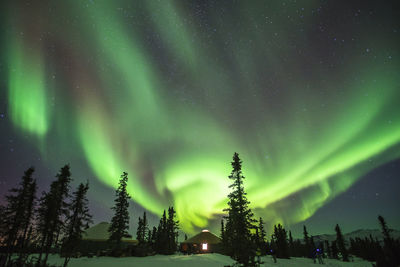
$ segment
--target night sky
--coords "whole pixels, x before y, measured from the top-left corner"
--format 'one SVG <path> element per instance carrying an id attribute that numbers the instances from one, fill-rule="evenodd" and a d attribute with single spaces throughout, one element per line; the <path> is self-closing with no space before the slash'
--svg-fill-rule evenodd
<path id="1" fill-rule="evenodd" d="M 338 222 L 346 232 L 362 228 L 378 228 L 377 215 L 383 215 L 392 228 L 400 228 L 400 77 L 400 10 L 396 1 L 174 1 L 11 1 L 1 1 L 0 12 L 0 197 L 3 204 L 6 191 L 17 184 L 25 169 L 35 165 L 41 191 L 46 190 L 60 167 L 70 162 L 74 186 L 89 179 L 91 208 L 95 222 L 110 221 L 115 188 L 123 171 L 129 172 L 129 191 L 134 201 L 131 206 L 131 233 L 142 210 L 150 212 L 153 225 L 168 205 L 175 205 L 182 230 L 191 233 L 207 227 L 218 233 L 222 209 L 226 206 L 232 155 L 236 150 L 242 159 L 248 198 L 257 217 L 262 216 L 269 226 L 279 222 L 299 236 L 304 222 L 312 234 L 331 233 Z"/>

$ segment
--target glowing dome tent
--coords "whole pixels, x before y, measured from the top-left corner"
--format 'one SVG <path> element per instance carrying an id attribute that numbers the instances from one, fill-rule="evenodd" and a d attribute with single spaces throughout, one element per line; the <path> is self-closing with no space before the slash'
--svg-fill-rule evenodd
<path id="1" fill-rule="evenodd" d="M 220 251 L 221 247 L 220 248 L 222 240 L 217 236 L 207 230 L 203 230 L 203 231 L 196 235 L 186 240 L 181 243 L 181 251 L 187 253 L 209 253 L 216 252 Z"/>

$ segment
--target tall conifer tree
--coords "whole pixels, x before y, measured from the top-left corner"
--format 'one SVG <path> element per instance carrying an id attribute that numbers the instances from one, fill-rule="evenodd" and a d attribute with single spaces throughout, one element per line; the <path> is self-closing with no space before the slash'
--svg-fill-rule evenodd
<path id="1" fill-rule="evenodd" d="M 337 241 L 335 240 L 333 240 L 331 244 L 331 250 L 332 258 L 337 259 L 338 259 L 338 254 L 339 250 L 338 252 Z"/>
<path id="2" fill-rule="evenodd" d="M 286 231 L 281 224 L 276 225 L 274 227 L 274 237 L 276 248 L 276 254 L 278 258 L 289 258 L 289 252 L 287 238 L 287 233 Z"/>
<path id="3" fill-rule="evenodd" d="M 382 216 L 378 216 L 379 223 L 381 227 L 383 236 L 384 238 L 384 242 L 383 251 L 386 256 L 388 263 L 389 264 L 393 266 L 399 266 L 400 264 L 400 241 L 397 241 L 397 246 L 395 241 L 391 235 L 392 230 L 388 228 L 387 224 L 383 217 Z"/>
<path id="4" fill-rule="evenodd" d="M 155 244 L 156 250 L 156 252 L 162 254 L 168 254 L 167 248 L 168 244 L 167 222 L 167 217 L 166 212 L 164 209 L 162 217 L 160 220 L 157 230 L 156 245 Z"/>
<path id="5" fill-rule="evenodd" d="M 129 206 L 129 199 L 131 198 L 127 191 L 128 173 L 124 171 L 120 178 L 118 189 L 117 187 L 116 193 L 115 206 L 111 208 L 114 212 L 114 215 L 111 220 L 111 223 L 108 230 L 110 233 L 109 241 L 114 244 L 116 249 L 120 249 L 122 238 L 129 236 L 128 229 L 129 231 L 129 214 L 128 210 Z"/>
<path id="6" fill-rule="evenodd" d="M 337 224 L 335 228 L 336 234 L 336 243 L 338 247 L 338 251 L 342 254 L 342 260 L 347 262 L 348 260 L 349 262 L 348 252 L 345 246 L 343 235 L 342 236 L 341 230 L 338 224 Z"/>
<path id="7" fill-rule="evenodd" d="M 4 235 L 3 239 L 7 250 L 6 260 L 9 260 L 11 255 L 14 251 L 18 241 L 21 251 L 26 243 L 26 236 L 32 220 L 34 209 L 37 187 L 36 182 L 32 177 L 35 168 L 31 167 L 25 171 L 18 188 L 12 188 L 10 191 L 11 194 L 6 196 L 7 205 L 4 207 L 2 220 Z M 21 253 L 20 258 L 21 260 L 22 255 Z"/>
<path id="8" fill-rule="evenodd" d="M 266 253 L 266 233 L 264 227 L 264 223 L 261 217 L 260 216 L 258 225 L 259 243 L 259 248 L 261 253 L 264 254 Z"/>
<path id="9" fill-rule="evenodd" d="M 141 245 L 145 243 L 148 239 L 148 233 L 149 229 L 148 228 L 148 224 L 146 216 L 146 212 L 144 212 L 143 217 L 144 218 L 139 217 L 138 222 L 137 235 L 137 239 Z"/>
<path id="10" fill-rule="evenodd" d="M 168 243 L 168 253 L 170 254 L 174 253 L 177 249 L 178 245 L 178 237 L 179 221 L 176 220 L 176 212 L 172 206 L 168 209 L 167 229 Z"/>
<path id="11" fill-rule="evenodd" d="M 78 187 L 76 192 L 73 193 L 73 197 L 72 202 L 70 206 L 70 213 L 67 218 L 67 222 L 65 234 L 63 240 L 62 251 L 65 256 L 64 267 L 66 267 L 71 257 L 76 251 L 76 249 L 79 245 L 82 239 L 82 235 L 87 228 L 89 227 L 89 223 L 92 223 L 92 217 L 89 213 L 88 205 L 87 192 L 89 188 L 89 183 L 83 184 L 82 182 Z"/>
<path id="12" fill-rule="evenodd" d="M 220 236 L 223 246 L 225 246 L 225 241 L 226 243 L 225 236 L 225 230 L 224 221 L 225 220 L 221 219 L 221 223 Z"/>
<path id="13" fill-rule="evenodd" d="M 291 231 L 289 229 L 289 246 L 290 256 L 294 256 L 296 255 L 295 252 L 295 248 L 293 239 Z"/>
<path id="14" fill-rule="evenodd" d="M 0 206 L 0 246 L 6 245 L 5 244 L 5 238 L 6 228 L 5 211 L 5 207 L 1 205 Z"/>
<path id="15" fill-rule="evenodd" d="M 327 240 L 324 241 L 325 245 L 325 250 L 327 254 L 328 259 L 329 258 L 332 258 L 331 247 L 329 244 L 329 241 Z"/>
<path id="16" fill-rule="evenodd" d="M 311 248 L 310 239 L 305 225 L 303 225 L 303 229 L 304 241 L 305 245 L 304 243 L 304 256 L 307 257 L 311 257 L 312 253 L 311 252 Z"/>
<path id="17" fill-rule="evenodd" d="M 69 165 L 64 165 L 56 176 L 57 180 L 51 183 L 49 192 L 45 192 L 40 200 L 40 205 L 38 209 L 38 231 L 40 234 L 40 247 L 41 247 L 37 264 L 47 265 L 46 264 L 51 247 L 57 243 L 59 234 L 65 225 L 64 222 L 69 213 L 69 206 L 66 201 L 69 197 L 69 193 L 71 178 L 70 168 Z M 46 254 L 42 263 L 41 261 L 42 253 Z"/>
<path id="18" fill-rule="evenodd" d="M 239 157 L 238 153 L 234 152 L 233 160 L 231 164 L 233 169 L 229 177 L 233 182 L 229 187 L 233 190 L 228 196 L 228 208 L 224 210 L 228 212 L 226 219 L 227 222 L 225 232 L 227 241 L 225 246 L 227 251 L 232 258 L 238 261 L 238 262 L 247 266 L 254 264 L 255 251 L 255 247 L 252 241 L 250 229 L 255 228 L 254 224 L 253 214 L 249 206 L 250 203 L 247 199 L 243 184 L 243 179 L 245 178 L 242 174 L 242 163 Z"/>

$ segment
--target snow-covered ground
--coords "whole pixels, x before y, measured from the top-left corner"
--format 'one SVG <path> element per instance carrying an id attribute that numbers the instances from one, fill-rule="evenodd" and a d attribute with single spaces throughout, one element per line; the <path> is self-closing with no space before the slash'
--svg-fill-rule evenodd
<path id="1" fill-rule="evenodd" d="M 100 257 L 89 258 L 85 257 L 75 259 L 71 259 L 68 265 L 70 267 L 153 267 L 182 267 L 186 266 L 191 267 L 222 267 L 226 265 L 232 265 L 233 261 L 231 258 L 223 255 L 214 253 L 214 254 L 182 255 L 176 255 L 166 256 L 160 255 L 145 257 L 126 257 L 122 258 Z M 292 267 L 293 266 L 306 267 L 310 266 L 315 267 L 320 265 L 314 264 L 312 260 L 303 258 L 277 259 L 277 263 L 274 263 L 270 256 L 262 257 L 263 262 L 265 263 L 260 266 Z M 348 263 L 330 259 L 324 259 L 324 266 L 339 267 L 345 266 L 367 267 L 371 267 L 372 263 L 358 259 L 353 262 L 348 262 Z M 63 263 L 63 259 L 55 255 L 51 255 L 49 258 L 49 263 L 58 265 L 59 266 Z"/>

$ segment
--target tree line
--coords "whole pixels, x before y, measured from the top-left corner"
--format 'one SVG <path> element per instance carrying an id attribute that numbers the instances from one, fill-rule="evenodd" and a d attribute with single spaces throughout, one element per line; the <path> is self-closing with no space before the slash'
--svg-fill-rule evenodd
<path id="1" fill-rule="evenodd" d="M 34 168 L 28 168 L 24 173 L 19 186 L 10 190 L 10 194 L 6 196 L 6 205 L 0 209 L 0 238 L 3 252 L 0 257 L 1 266 L 47 266 L 48 255 L 56 250 L 62 253 L 65 258 L 63 266 L 67 266 L 69 260 L 80 240 L 84 231 L 92 221 L 92 217 L 89 213 L 88 206 L 87 192 L 89 188 L 89 183 L 81 183 L 72 194 L 70 192 L 71 174 L 69 165 L 64 165 L 56 175 L 55 180 L 50 184 L 50 188 L 47 192 L 43 192 L 40 198 L 36 197 L 37 189 L 37 181 L 33 178 Z M 38 253 L 38 257 L 34 258 L 28 256 L 33 252 Z"/>
<path id="2" fill-rule="evenodd" d="M 380 215 L 378 218 L 382 231 L 384 237 L 383 244 L 371 237 L 363 239 L 358 238 L 354 239 L 350 239 L 350 244 L 347 243 L 343 236 L 341 229 L 338 224 L 335 226 L 336 238 L 333 242 L 326 241 L 316 243 L 313 236 L 308 233 L 306 226 L 303 227 L 303 240 L 294 240 L 291 231 L 287 231 L 281 224 L 274 225 L 270 241 L 267 241 L 262 218 L 256 220 L 249 206 L 250 202 L 247 199 L 243 184 L 242 163 L 237 152 L 233 154 L 232 171 L 228 178 L 233 181 L 230 186 L 231 190 L 228 196 L 228 208 L 224 209 L 225 215 L 221 221 L 221 231 L 220 236 L 222 241 L 223 253 L 230 256 L 242 266 L 259 266 L 261 262 L 257 256 L 261 256 L 269 254 L 274 258 L 307 257 L 322 263 L 325 257 L 349 262 L 351 258 L 350 254 L 357 256 L 370 261 L 375 261 L 377 266 L 399 266 L 400 262 L 400 240 L 395 240 L 391 235 L 384 218 Z"/>
<path id="3" fill-rule="evenodd" d="M 172 206 L 168 208 L 168 211 L 164 210 L 163 214 L 160 220 L 158 227 L 154 227 L 150 230 L 147 219 L 146 212 L 143 213 L 143 217 L 138 217 L 138 225 L 136 233 L 136 237 L 138 244 L 134 249 L 134 251 L 126 251 L 126 249 L 121 246 L 123 237 L 130 237 L 128 232 L 129 226 L 129 214 L 128 209 L 130 196 L 127 190 L 128 173 L 124 172 L 121 177 L 116 193 L 115 205 L 112 209 L 115 211 L 115 215 L 112 217 L 110 226 L 108 230 L 110 233 L 109 241 L 113 244 L 111 254 L 115 256 L 119 256 L 125 253 L 137 256 L 143 256 L 152 255 L 156 253 L 166 255 L 175 253 L 178 248 L 178 236 L 179 222 L 176 218 L 176 212 Z"/>
<path id="4" fill-rule="evenodd" d="M 33 178 L 34 170 L 33 166 L 26 170 L 18 186 L 11 189 L 6 197 L 6 206 L 0 206 L 0 266 L 49 266 L 48 262 L 49 254 L 58 252 L 64 259 L 63 267 L 67 266 L 70 259 L 78 254 L 84 233 L 92 222 L 92 217 L 89 212 L 87 194 L 89 187 L 89 182 L 79 184 L 75 191 L 71 193 L 70 185 L 72 181 L 69 165 L 65 165 L 58 172 L 48 191 L 42 193 L 41 197 L 37 199 L 37 181 Z M 179 223 L 176 218 L 176 212 L 173 207 L 169 207 L 168 212 L 164 211 L 157 228 L 149 229 L 145 213 L 139 219 L 137 234 L 138 244 L 135 248 L 135 255 L 172 254 L 178 250 L 178 235 Z M 108 230 L 109 234 L 108 243 L 109 255 L 120 256 L 127 253 L 127 248 L 123 246 L 123 239 L 132 237 L 128 234 L 130 217 L 128 211 L 130 196 L 127 191 L 128 179 L 128 174 L 123 171 L 116 192 L 113 209 L 114 213 Z M 37 253 L 38 257 L 31 257 L 32 253 Z"/>
<path id="5" fill-rule="evenodd" d="M 12 188 L 6 198 L 6 206 L 0 206 L 0 266 L 49 266 L 48 259 L 50 253 L 59 253 L 64 259 L 63 267 L 66 267 L 70 259 L 78 253 L 84 232 L 92 221 L 92 217 L 89 212 L 87 195 L 89 183 L 82 183 L 71 193 L 70 185 L 72 181 L 69 164 L 60 169 L 47 192 L 42 192 L 41 197 L 37 197 L 37 181 L 33 178 L 34 168 L 26 169 L 17 188 Z M 230 256 L 242 266 L 257 266 L 261 263 L 259 256 L 270 254 L 275 258 L 306 257 L 321 261 L 323 257 L 351 261 L 351 254 L 370 261 L 375 261 L 377 266 L 398 266 L 400 262 L 400 241 L 393 238 L 383 217 L 378 217 L 384 238 L 383 243 L 371 237 L 350 239 L 349 245 L 344 238 L 338 224 L 335 228 L 336 238 L 333 242 L 315 242 L 314 237 L 309 235 L 305 225 L 303 229 L 303 240 L 293 239 L 291 231 L 287 231 L 282 224 L 274 225 L 271 237 L 268 242 L 262 217 L 255 219 L 249 204 L 243 182 L 242 163 L 237 152 L 233 154 L 232 173 L 228 177 L 233 183 L 229 186 L 231 190 L 228 196 L 228 207 L 222 211 L 226 214 L 221 221 L 222 253 Z M 118 256 L 126 255 L 145 256 L 157 254 L 174 254 L 178 249 L 178 237 L 179 223 L 176 212 L 172 206 L 163 211 L 158 226 L 149 227 L 146 211 L 138 220 L 136 235 L 138 243 L 133 249 L 124 245 L 124 238 L 129 238 L 129 202 L 131 198 L 127 190 L 128 180 L 128 173 L 122 172 L 116 192 L 113 209 L 114 214 L 109 227 L 108 251 L 107 255 Z M 33 253 L 37 253 L 38 257 L 29 257 Z"/>

